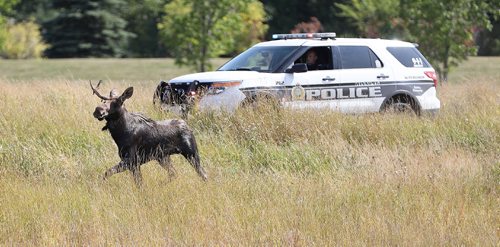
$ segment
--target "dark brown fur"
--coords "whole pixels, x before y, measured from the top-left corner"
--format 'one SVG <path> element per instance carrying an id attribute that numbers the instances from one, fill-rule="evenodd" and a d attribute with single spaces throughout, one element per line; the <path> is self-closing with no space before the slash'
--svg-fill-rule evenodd
<path id="1" fill-rule="evenodd" d="M 119 163 L 105 172 L 104 178 L 106 179 L 114 174 L 127 170 L 131 171 L 137 185 L 142 184 L 142 176 L 140 170 L 140 166 L 145 163 L 152 160 L 157 160 L 161 166 L 168 171 L 170 177 L 175 176 L 175 171 L 170 161 L 170 155 L 175 154 L 181 154 L 187 159 L 196 170 L 203 180 L 207 180 L 207 176 L 205 171 L 201 165 L 196 141 L 192 132 L 183 120 L 173 120 L 155 121 L 141 114 L 128 112 L 123 105 L 124 101 L 132 96 L 133 92 L 133 87 L 127 88 L 121 96 L 117 96 L 116 91 L 112 91 L 109 97 L 104 97 L 99 94 L 97 90 L 93 88 L 91 83 L 94 93 L 103 100 L 103 104 L 97 106 L 93 114 L 99 121 L 106 120 L 106 125 L 101 129 L 109 131 L 117 146 L 119 155 L 121 159 Z"/>

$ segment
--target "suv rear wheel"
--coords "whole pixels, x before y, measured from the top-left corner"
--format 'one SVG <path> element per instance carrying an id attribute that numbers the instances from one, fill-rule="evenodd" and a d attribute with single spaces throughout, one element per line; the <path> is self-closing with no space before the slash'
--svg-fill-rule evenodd
<path id="1" fill-rule="evenodd" d="M 411 97 L 407 95 L 400 94 L 392 97 L 388 100 L 387 100 L 382 108 L 382 112 L 400 113 L 407 114 L 414 114 L 418 116 L 420 115 L 420 111 L 418 105 L 415 100 Z"/>

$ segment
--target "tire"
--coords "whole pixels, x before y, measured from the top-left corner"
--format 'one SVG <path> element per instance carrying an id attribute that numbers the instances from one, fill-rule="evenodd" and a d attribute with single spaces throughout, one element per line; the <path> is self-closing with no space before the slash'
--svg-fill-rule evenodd
<path id="1" fill-rule="evenodd" d="M 382 112 L 387 113 L 394 113 L 398 114 L 415 115 L 420 116 L 420 111 L 418 105 L 413 98 L 407 95 L 397 95 L 390 98 L 390 99 L 386 101 L 382 109 Z"/>
<path id="2" fill-rule="evenodd" d="M 168 88 L 168 83 L 161 81 L 157 87 L 156 88 L 153 97 L 153 104 L 155 104 L 156 106 L 157 102 L 160 106 L 163 103 L 170 103 L 168 102 L 164 102 L 165 100 L 165 93 L 167 86 Z"/>
<path id="3" fill-rule="evenodd" d="M 153 103 L 154 105 L 162 103 L 161 102 L 161 89 L 160 84 L 156 89 L 153 96 Z"/>

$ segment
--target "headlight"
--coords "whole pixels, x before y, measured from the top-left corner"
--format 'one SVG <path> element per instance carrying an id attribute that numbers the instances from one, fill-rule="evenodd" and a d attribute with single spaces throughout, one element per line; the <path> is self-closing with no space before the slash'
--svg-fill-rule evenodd
<path id="1" fill-rule="evenodd" d="M 219 94 L 225 91 L 227 88 L 234 87 L 241 85 L 241 81 L 231 81 L 229 82 L 214 82 L 208 89 L 206 93 L 206 94 L 210 95 L 214 95 Z"/>

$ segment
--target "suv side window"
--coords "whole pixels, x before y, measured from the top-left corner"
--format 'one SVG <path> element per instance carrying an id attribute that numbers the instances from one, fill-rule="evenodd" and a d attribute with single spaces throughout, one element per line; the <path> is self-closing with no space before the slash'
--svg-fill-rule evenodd
<path id="1" fill-rule="evenodd" d="M 308 67 L 309 70 L 329 70 L 333 69 L 332 53 L 331 48 L 332 47 L 326 46 L 324 47 L 313 47 L 309 49 L 298 59 L 294 62 L 295 64 L 300 63 L 306 63 Z M 308 61 L 307 57 L 309 53 L 314 53 L 316 58 L 314 62 L 310 60 Z"/>
<path id="2" fill-rule="evenodd" d="M 373 51 L 369 47 L 365 46 L 338 46 L 341 64 L 342 69 L 348 69 L 371 68 L 379 68 L 383 67 L 383 64 Z"/>
<path id="3" fill-rule="evenodd" d="M 417 48 L 413 47 L 387 47 L 387 49 L 400 63 L 406 67 L 410 67 L 423 68 L 431 67 L 429 63 L 428 62 L 418 50 Z"/>

